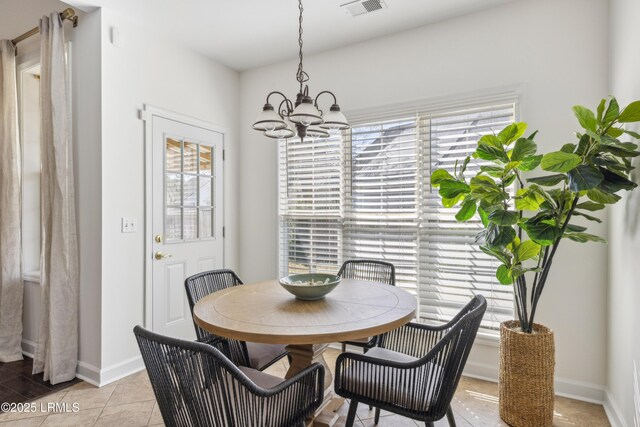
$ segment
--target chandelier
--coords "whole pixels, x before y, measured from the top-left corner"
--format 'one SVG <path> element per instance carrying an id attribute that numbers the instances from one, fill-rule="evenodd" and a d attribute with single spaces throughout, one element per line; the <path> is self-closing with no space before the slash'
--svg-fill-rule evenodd
<path id="1" fill-rule="evenodd" d="M 302 0 L 299 0 L 299 63 L 296 78 L 300 86 L 299 92 L 294 103 L 279 91 L 273 91 L 269 93 L 262 111 L 251 128 L 262 132 L 268 137 L 276 139 L 283 139 L 298 136 L 302 141 L 305 137 L 314 138 L 324 138 L 329 137 L 329 130 L 344 130 L 350 127 L 344 115 L 340 110 L 335 95 L 327 90 L 320 92 L 313 100 L 309 95 L 308 85 L 304 85 L 309 79 L 308 75 L 303 69 L 303 44 L 302 33 L 303 11 Z M 323 94 L 330 95 L 334 100 L 328 112 L 321 111 L 318 106 L 318 98 Z M 283 98 L 276 111 L 270 101 L 271 96 L 279 96 Z"/>

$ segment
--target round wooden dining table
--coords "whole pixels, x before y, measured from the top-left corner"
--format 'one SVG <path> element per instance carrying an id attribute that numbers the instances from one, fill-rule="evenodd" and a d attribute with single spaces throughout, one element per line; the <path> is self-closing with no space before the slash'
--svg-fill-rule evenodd
<path id="1" fill-rule="evenodd" d="M 324 351 L 330 343 L 351 340 L 379 335 L 404 325 L 414 317 L 417 305 L 416 297 L 400 288 L 383 284 L 351 279 L 342 279 L 341 283 L 323 299 L 312 301 L 299 300 L 289 293 L 275 280 L 237 286 L 218 291 L 199 300 L 194 307 L 194 320 L 202 328 L 216 335 L 244 341 L 264 343 L 286 344 L 292 361 L 285 377 L 289 378 L 314 363 L 321 363 L 325 369 L 325 404 L 320 410 L 325 409 L 334 396 L 331 390 L 332 373 L 323 356 Z"/>

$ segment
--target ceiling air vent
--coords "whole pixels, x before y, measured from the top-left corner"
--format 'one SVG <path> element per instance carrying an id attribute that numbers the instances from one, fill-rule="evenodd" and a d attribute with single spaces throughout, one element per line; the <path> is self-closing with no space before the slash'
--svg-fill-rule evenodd
<path id="1" fill-rule="evenodd" d="M 373 12 L 387 7 L 383 0 L 357 0 L 341 5 L 340 7 L 344 8 L 348 14 L 354 17 L 357 16 Z"/>

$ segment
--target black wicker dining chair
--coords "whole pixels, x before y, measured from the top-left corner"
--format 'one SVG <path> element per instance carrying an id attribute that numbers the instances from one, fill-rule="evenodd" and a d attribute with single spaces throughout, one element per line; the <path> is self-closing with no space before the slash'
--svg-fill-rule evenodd
<path id="1" fill-rule="evenodd" d="M 337 274 L 343 278 L 363 280 L 395 286 L 395 266 L 390 263 L 382 261 L 363 259 L 345 260 Z M 378 337 L 367 337 L 350 341 L 342 342 L 342 352 L 346 352 L 346 344 L 363 348 L 365 352 L 377 345 Z"/>
<path id="2" fill-rule="evenodd" d="M 164 423 L 167 427 L 196 427 L 200 426 L 223 427 L 275 427 L 304 426 L 304 420 L 318 408 L 324 397 L 324 367 L 317 362 L 286 381 L 247 367 L 237 367 L 216 348 L 216 341 L 212 345 L 166 337 L 136 326 L 134 331 Z"/>
<path id="3" fill-rule="evenodd" d="M 223 338 L 210 333 L 197 325 L 194 319 L 194 325 L 198 341 L 206 343 L 223 339 L 221 350 L 228 357 L 238 366 L 245 366 L 260 370 L 264 370 L 279 360 L 288 355 L 285 345 L 277 344 L 255 343 Z M 195 304 L 204 297 L 214 292 L 234 286 L 243 285 L 243 283 L 234 271 L 227 269 L 206 271 L 189 277 L 184 282 L 192 316 Z"/>
<path id="4" fill-rule="evenodd" d="M 365 354 L 343 353 L 337 358 L 334 386 L 336 393 L 351 400 L 346 425 L 348 427 L 353 425 L 358 403 L 362 402 L 376 408 L 374 424 L 378 424 L 381 409 L 424 422 L 427 427 L 434 427 L 433 423 L 446 415 L 451 427 L 456 425 L 450 403 L 453 397 L 486 308 L 486 299 L 482 296 L 475 296 L 448 324 L 433 326 L 417 323 L 409 323 L 382 336 L 379 347 L 375 347 Z"/>

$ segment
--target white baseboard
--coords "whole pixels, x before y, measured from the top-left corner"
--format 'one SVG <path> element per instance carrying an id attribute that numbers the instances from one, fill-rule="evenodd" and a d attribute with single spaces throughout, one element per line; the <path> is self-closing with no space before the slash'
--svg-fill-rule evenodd
<path id="1" fill-rule="evenodd" d="M 21 342 L 22 346 L 22 353 L 27 356 L 31 358 L 33 358 L 35 353 L 36 343 L 30 340 L 25 339 L 23 338 Z"/>
<path id="2" fill-rule="evenodd" d="M 603 404 L 605 396 L 604 389 L 601 385 L 576 381 L 556 376 L 554 385 L 556 395 L 586 402 L 598 404 Z M 498 367 L 493 365 L 480 363 L 468 360 L 463 373 L 466 376 L 483 380 L 497 383 L 499 378 Z"/>
<path id="3" fill-rule="evenodd" d="M 78 360 L 78 364 L 76 372 L 76 377 L 97 387 L 101 386 L 100 385 L 100 369 L 92 365 Z"/>
<path id="4" fill-rule="evenodd" d="M 617 404 L 615 400 L 608 389 L 605 392 L 605 396 L 603 406 L 606 414 L 612 427 L 628 427 Z"/>
<path id="5" fill-rule="evenodd" d="M 100 373 L 100 377 L 99 386 L 103 386 L 143 370 L 145 367 L 141 356 L 136 356 L 101 370 Z"/>

